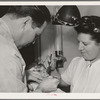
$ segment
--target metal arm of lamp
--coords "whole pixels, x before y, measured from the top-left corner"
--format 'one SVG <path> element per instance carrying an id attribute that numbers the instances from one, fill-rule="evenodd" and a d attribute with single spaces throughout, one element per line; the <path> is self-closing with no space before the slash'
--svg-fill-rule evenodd
<path id="1" fill-rule="evenodd" d="M 55 25 L 62 25 L 71 26 L 75 27 L 79 25 L 79 21 L 81 17 L 80 14 L 78 7 L 74 5 L 72 6 L 71 6 L 67 5 L 69 6 L 63 6 L 57 11 L 59 12 L 55 13 L 57 14 L 52 17 L 52 24 Z M 63 55 L 63 49 L 61 50 L 56 50 L 55 53 L 56 57 L 58 57 L 58 59 L 56 63 L 57 68 L 62 68 L 64 63 L 66 60 L 64 56 Z M 60 33 L 59 31 L 58 34 Z M 61 45 L 62 43 L 59 44 Z M 62 42 L 64 41 L 60 41 Z"/>

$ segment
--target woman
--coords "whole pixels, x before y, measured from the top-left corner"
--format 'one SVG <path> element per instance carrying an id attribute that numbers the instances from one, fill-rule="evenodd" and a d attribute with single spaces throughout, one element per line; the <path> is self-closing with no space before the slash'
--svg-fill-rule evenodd
<path id="1" fill-rule="evenodd" d="M 80 19 L 80 23 L 79 26 L 75 27 L 75 31 L 76 30 L 78 34 L 77 38 L 79 43 L 79 51 L 81 52 L 82 56 L 83 57 L 75 57 L 71 62 L 67 69 L 61 74 L 61 78 L 59 86 L 60 89 L 60 86 L 71 86 L 70 92 L 79 93 L 95 93 L 100 92 L 100 60 L 100 17 L 96 16 L 85 16 Z M 52 61 L 53 68 L 54 66 L 55 61 Z M 48 86 L 50 86 L 50 84 L 47 80 Z"/>
<path id="2" fill-rule="evenodd" d="M 100 92 L 100 61 L 100 17 L 96 16 L 85 16 L 81 18 L 80 23 L 78 27 L 75 27 L 76 32 L 77 30 L 78 36 L 79 49 L 80 53 L 81 51 L 82 57 L 77 57 L 72 60 L 69 66 L 61 76 L 62 81 L 61 84 L 66 86 L 69 85 L 71 86 L 71 92 L 84 93 L 95 93 Z"/>

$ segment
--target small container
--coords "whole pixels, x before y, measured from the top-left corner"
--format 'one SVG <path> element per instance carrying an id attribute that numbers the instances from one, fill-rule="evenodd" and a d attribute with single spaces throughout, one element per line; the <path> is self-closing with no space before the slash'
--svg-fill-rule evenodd
<path id="1" fill-rule="evenodd" d="M 62 58 L 64 58 L 63 55 L 63 51 L 55 51 L 55 56 L 59 58 L 58 59 L 56 62 L 56 67 L 59 68 L 63 68 L 63 64 L 65 60 Z"/>

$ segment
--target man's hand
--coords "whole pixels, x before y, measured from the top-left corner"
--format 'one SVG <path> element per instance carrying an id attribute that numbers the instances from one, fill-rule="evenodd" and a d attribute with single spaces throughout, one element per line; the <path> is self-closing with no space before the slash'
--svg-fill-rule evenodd
<path id="1" fill-rule="evenodd" d="M 37 89 L 42 91 L 43 92 L 52 92 L 57 90 L 57 87 L 59 83 L 59 80 L 56 78 L 54 78 L 51 76 L 41 82 Z"/>

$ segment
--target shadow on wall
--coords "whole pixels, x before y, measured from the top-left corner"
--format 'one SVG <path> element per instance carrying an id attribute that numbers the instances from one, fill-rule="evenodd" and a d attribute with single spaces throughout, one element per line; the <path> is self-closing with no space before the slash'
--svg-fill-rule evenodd
<path id="1" fill-rule="evenodd" d="M 35 55 L 36 53 L 34 47 L 35 49 L 34 45 L 31 45 L 27 47 L 22 47 L 24 48 L 20 49 L 20 52 L 26 64 L 26 69 L 28 69 L 28 65 L 32 64 L 33 62 L 34 60 L 35 62 Z"/>
<path id="2" fill-rule="evenodd" d="M 45 56 L 49 54 L 50 52 L 51 54 L 52 48 L 54 51 L 54 47 L 55 43 L 54 45 L 55 41 L 56 33 L 55 35 L 56 31 L 56 30 L 54 25 L 51 24 L 49 25 L 48 26 L 45 30 L 43 34 L 41 36 L 41 53 L 42 55 L 40 56 Z"/>

